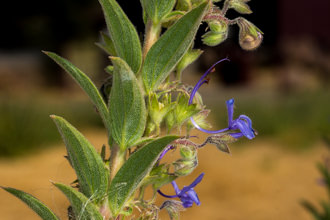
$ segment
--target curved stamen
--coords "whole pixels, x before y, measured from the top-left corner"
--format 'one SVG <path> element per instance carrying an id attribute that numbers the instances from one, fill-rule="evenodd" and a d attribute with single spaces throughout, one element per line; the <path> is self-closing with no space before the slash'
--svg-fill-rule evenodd
<path id="1" fill-rule="evenodd" d="M 248 138 L 248 139 L 252 139 L 254 138 L 256 133 L 252 127 L 252 122 L 250 118 L 248 116 L 244 115 L 240 115 L 237 119 L 233 120 L 234 104 L 234 99 L 231 99 L 226 101 L 227 110 L 228 114 L 228 127 L 223 129 L 217 130 L 208 130 L 200 127 L 195 121 L 192 116 L 190 119 L 195 128 L 206 133 L 212 134 L 216 134 L 228 131 L 229 130 L 235 130 L 237 129 L 241 131 L 238 133 L 230 133 L 231 137 L 238 138 L 244 136 Z M 228 61 L 230 60 L 226 58 L 221 60 L 220 60 L 214 64 L 204 73 L 195 86 L 191 92 L 188 104 L 191 105 L 193 102 L 194 97 L 198 90 L 203 84 L 208 82 L 209 81 L 206 77 L 211 73 L 215 66 L 221 62 L 226 60 Z"/>
<path id="2" fill-rule="evenodd" d="M 171 150 L 175 148 L 173 145 L 168 145 L 163 151 L 159 157 L 158 160 L 157 165 L 158 165 L 160 161 L 165 155 L 169 150 Z"/>
<path id="3" fill-rule="evenodd" d="M 206 76 L 211 73 L 215 66 L 220 63 L 224 61 L 231 61 L 227 58 L 223 58 L 225 59 L 222 59 L 213 64 L 209 69 L 205 72 L 197 83 L 192 91 L 189 101 L 189 105 L 192 104 L 193 99 L 195 95 L 195 94 L 197 91 L 201 86 L 202 85 L 207 82 L 209 81 L 204 79 L 206 78 Z"/>
<path id="4" fill-rule="evenodd" d="M 170 195 L 172 196 L 168 195 L 167 195 L 163 193 L 159 190 L 157 190 L 158 193 L 164 197 L 169 198 L 176 198 L 179 196 L 177 195 Z"/>
<path id="5" fill-rule="evenodd" d="M 222 59 L 213 64 L 202 76 L 193 89 L 190 96 L 188 104 L 192 104 L 196 93 L 201 86 L 208 81 L 206 78 L 208 74 L 210 74 L 216 65 L 224 61 L 231 61 L 227 58 L 223 58 L 225 59 Z M 228 128 L 226 128 L 218 130 L 209 130 L 201 128 L 194 120 L 192 116 L 190 119 L 193 125 L 199 130 L 207 133 L 214 134 L 215 134 L 227 131 L 230 129 Z"/>

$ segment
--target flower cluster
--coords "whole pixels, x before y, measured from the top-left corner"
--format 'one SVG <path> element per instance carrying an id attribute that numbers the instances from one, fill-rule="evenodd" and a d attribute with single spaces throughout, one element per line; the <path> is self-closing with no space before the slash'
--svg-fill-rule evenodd
<path id="1" fill-rule="evenodd" d="M 234 109 L 234 99 L 229 99 L 231 100 L 226 101 L 228 116 L 228 127 L 223 129 L 217 130 L 209 130 L 201 128 L 194 120 L 193 117 L 190 118 L 191 122 L 197 129 L 206 133 L 213 134 L 218 134 L 226 132 L 235 139 L 240 138 L 244 136 L 249 139 L 254 139 L 256 132 L 252 127 L 252 121 L 248 116 L 244 115 L 240 115 L 237 119 L 233 119 Z M 200 183 L 204 176 L 204 173 L 202 173 L 188 186 L 183 187 L 181 191 L 175 181 L 171 182 L 175 192 L 175 195 L 167 195 L 160 190 L 156 190 L 159 194 L 166 198 L 179 198 L 183 207 L 187 208 L 191 207 L 194 203 L 199 206 L 201 204 L 197 194 L 193 188 L 199 183 Z M 221 60 L 220 60 L 214 64 L 205 72 L 197 83 L 192 90 L 189 100 L 189 105 L 193 104 L 194 98 L 198 90 L 203 84 L 208 82 L 210 80 L 206 77 L 212 72 L 216 65 L 224 61 L 230 61 L 226 58 Z M 175 149 L 174 145 L 168 145 L 165 149 L 161 154 L 158 160 L 157 165 L 168 151 Z M 239 130 L 239 132 L 231 132 L 235 130 Z"/>
<path id="2" fill-rule="evenodd" d="M 255 136 L 255 131 L 252 127 L 252 123 L 251 119 L 247 116 L 243 115 L 240 115 L 237 119 L 233 120 L 234 106 L 234 99 L 231 99 L 226 102 L 228 115 L 228 127 L 223 129 L 217 130 L 209 130 L 202 128 L 194 121 L 194 120 L 192 116 L 190 119 L 192 123 L 198 130 L 211 134 L 216 134 L 224 132 L 231 130 L 240 130 L 240 132 L 232 133 L 229 134 L 235 138 L 239 138 L 243 136 L 247 137 L 249 139 L 253 139 Z M 210 80 L 206 77 L 210 74 L 217 64 L 224 61 L 228 61 L 230 60 L 226 58 L 218 61 L 209 68 L 202 76 L 198 82 L 193 89 L 190 96 L 189 103 L 190 104 L 192 104 L 195 96 L 198 90 L 201 86 L 209 81 Z"/>

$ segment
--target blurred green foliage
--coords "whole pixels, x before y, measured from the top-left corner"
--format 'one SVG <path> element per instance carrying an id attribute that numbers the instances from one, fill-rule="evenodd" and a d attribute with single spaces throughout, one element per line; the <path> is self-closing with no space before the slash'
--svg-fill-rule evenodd
<path id="1" fill-rule="evenodd" d="M 248 92 L 234 97 L 240 97 L 236 100 L 237 110 L 237 114 L 246 114 L 252 119 L 253 127 L 259 132 L 257 138 L 270 138 L 285 148 L 298 149 L 312 146 L 316 141 L 320 140 L 323 134 L 330 134 L 330 92 L 323 90 L 309 92 L 296 92 L 287 94 L 279 93 L 269 94 L 268 91 L 263 92 Z M 216 126 L 224 126 L 227 121 L 227 116 L 224 101 L 222 107 L 219 103 L 211 105 L 212 112 L 221 112 L 221 114 L 213 114 L 218 125 Z"/>
<path id="2" fill-rule="evenodd" d="M 57 114 L 69 118 L 71 123 L 75 126 L 79 127 L 94 126 L 94 127 L 103 125 L 102 124 L 92 104 L 86 100 L 82 100 L 78 101 L 73 99 L 68 101 L 68 99 L 58 100 L 55 101 L 44 98 L 36 98 L 34 97 L 22 99 L 9 99 L 4 97 L 0 97 L 0 157 L 13 156 L 21 155 L 28 152 L 33 152 L 34 150 L 47 147 L 56 142 L 61 140 L 56 128 L 48 115 Z"/>

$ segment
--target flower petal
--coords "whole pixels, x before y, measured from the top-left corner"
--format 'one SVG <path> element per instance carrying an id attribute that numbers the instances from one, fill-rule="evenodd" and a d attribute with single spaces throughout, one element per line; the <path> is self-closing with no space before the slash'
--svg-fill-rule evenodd
<path id="1" fill-rule="evenodd" d="M 192 201 L 196 203 L 196 205 L 198 205 L 199 207 L 200 203 L 197 193 L 193 190 L 195 189 L 192 189 L 187 192 L 188 196 L 191 200 Z"/>
<path id="2" fill-rule="evenodd" d="M 252 129 L 246 121 L 239 119 L 237 119 L 235 123 L 237 127 L 237 129 L 239 129 L 241 131 L 243 135 L 249 139 L 253 139 L 255 137 L 253 129 Z"/>
<path id="3" fill-rule="evenodd" d="M 234 99 L 229 99 L 231 100 L 226 101 L 228 116 L 228 127 L 230 128 L 232 126 L 233 120 L 234 104 Z"/>

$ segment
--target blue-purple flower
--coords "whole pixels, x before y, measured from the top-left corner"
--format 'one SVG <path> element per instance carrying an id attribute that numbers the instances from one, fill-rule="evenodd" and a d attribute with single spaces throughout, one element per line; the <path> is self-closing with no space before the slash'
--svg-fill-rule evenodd
<path id="1" fill-rule="evenodd" d="M 240 115 L 237 119 L 233 120 L 234 104 L 234 99 L 229 99 L 231 100 L 226 101 L 228 116 L 228 127 L 223 129 L 217 130 L 209 130 L 201 128 L 194 120 L 193 117 L 190 118 L 192 123 L 195 127 L 201 131 L 212 134 L 215 134 L 225 132 L 231 130 L 238 130 L 241 132 L 229 133 L 232 137 L 237 138 L 243 137 L 244 136 L 248 138 L 248 139 L 252 139 L 254 138 L 256 133 L 254 129 L 252 127 L 252 122 L 250 118 L 248 116 L 244 115 Z M 208 82 L 208 79 L 206 78 L 212 71 L 217 64 L 223 61 L 228 61 L 230 60 L 226 58 L 217 62 L 210 67 L 203 75 L 193 89 L 190 95 L 189 104 L 189 105 L 193 103 L 193 100 L 195 95 L 198 90 L 203 84 Z"/>
<path id="2" fill-rule="evenodd" d="M 158 191 L 159 194 L 167 198 L 178 198 L 181 200 L 183 208 L 188 208 L 192 206 L 193 204 L 194 203 L 199 206 L 201 204 L 198 197 L 196 192 L 195 192 L 194 188 L 202 179 L 204 175 L 204 173 L 202 173 L 188 186 L 183 187 L 181 191 L 175 181 L 172 181 L 171 183 L 175 191 L 175 195 L 167 195 L 163 193 L 159 190 Z"/>

